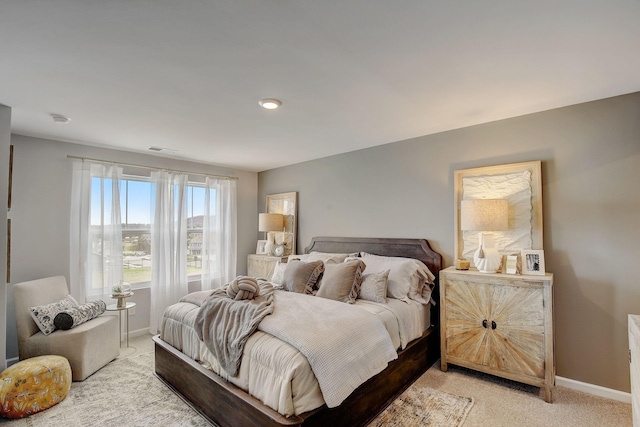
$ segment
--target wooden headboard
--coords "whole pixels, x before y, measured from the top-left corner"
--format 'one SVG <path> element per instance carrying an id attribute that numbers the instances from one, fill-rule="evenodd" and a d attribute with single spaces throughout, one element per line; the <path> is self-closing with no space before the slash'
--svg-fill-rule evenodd
<path id="1" fill-rule="evenodd" d="M 353 253 L 362 251 L 372 254 L 383 256 L 393 256 L 411 258 L 417 259 L 425 263 L 431 272 L 438 278 L 439 272 L 442 268 L 442 256 L 438 253 L 432 250 L 427 240 L 423 239 L 381 238 L 360 238 L 338 237 L 313 237 L 310 245 L 305 248 L 305 253 L 309 253 L 313 251 L 335 253 Z"/>

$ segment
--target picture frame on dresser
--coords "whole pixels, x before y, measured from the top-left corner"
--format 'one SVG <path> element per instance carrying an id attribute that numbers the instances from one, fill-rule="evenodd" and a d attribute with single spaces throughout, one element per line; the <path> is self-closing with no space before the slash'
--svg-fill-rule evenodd
<path id="1" fill-rule="evenodd" d="M 256 250 L 256 254 L 261 255 L 265 255 L 268 253 L 267 252 L 266 248 L 267 240 L 258 240 L 257 243 Z"/>
<path id="2" fill-rule="evenodd" d="M 544 250 L 521 250 L 522 270 L 521 274 L 526 275 L 545 275 L 545 265 Z"/>
<path id="3" fill-rule="evenodd" d="M 509 230 L 502 232 L 494 232 L 495 244 L 501 255 L 508 255 L 526 249 L 543 249 L 543 217 L 542 204 L 541 161 L 525 162 L 458 170 L 454 171 L 454 221 L 455 225 L 454 236 L 455 258 L 464 258 L 473 260 L 473 253 L 478 247 L 478 231 L 462 231 L 461 226 L 461 201 L 469 199 L 507 199 L 509 203 Z"/>

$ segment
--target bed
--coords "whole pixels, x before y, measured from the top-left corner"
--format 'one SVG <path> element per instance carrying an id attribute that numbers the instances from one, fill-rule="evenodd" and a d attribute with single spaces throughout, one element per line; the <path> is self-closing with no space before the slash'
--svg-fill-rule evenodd
<path id="1" fill-rule="evenodd" d="M 436 306 L 430 310 L 425 332 L 397 352 L 397 359 L 389 362 L 387 368 L 367 381 L 350 394 L 339 406 L 330 408 L 325 405 L 296 415 L 285 416 L 265 404 L 260 400 L 203 366 L 191 357 L 164 341 L 158 336 L 154 337 L 155 345 L 155 370 L 158 376 L 189 401 L 202 413 L 219 426 L 271 426 L 358 425 L 366 425 L 439 358 L 438 311 Z M 315 237 L 305 251 L 305 255 L 313 252 L 336 253 L 355 253 L 362 252 L 388 257 L 401 257 L 418 259 L 425 264 L 437 279 L 442 263 L 442 257 L 432 250 L 427 241 L 422 239 Z M 433 290 L 432 299 L 438 301 L 437 281 Z"/>

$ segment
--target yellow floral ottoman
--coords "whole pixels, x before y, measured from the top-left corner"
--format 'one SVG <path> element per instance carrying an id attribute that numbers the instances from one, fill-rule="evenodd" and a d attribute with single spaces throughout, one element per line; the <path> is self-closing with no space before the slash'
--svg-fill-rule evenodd
<path id="1" fill-rule="evenodd" d="M 0 416 L 7 418 L 20 418 L 31 415 L 44 410 L 59 403 L 67 396 L 71 386 L 72 380 L 70 364 L 65 357 L 54 355 L 35 357 L 21 361 L 9 367 L 0 374 Z"/>

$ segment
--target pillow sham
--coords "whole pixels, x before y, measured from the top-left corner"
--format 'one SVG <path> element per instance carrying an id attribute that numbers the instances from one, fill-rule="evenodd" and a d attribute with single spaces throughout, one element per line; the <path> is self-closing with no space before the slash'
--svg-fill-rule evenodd
<path id="1" fill-rule="evenodd" d="M 325 264 L 336 263 L 340 263 L 344 262 L 347 257 L 356 257 L 359 255 L 357 253 L 353 253 L 349 254 L 345 253 L 328 253 L 313 251 L 308 254 L 296 255 L 289 255 L 289 260 L 295 259 L 307 262 L 316 261 L 320 260 Z"/>
<path id="2" fill-rule="evenodd" d="M 275 290 L 276 289 L 283 289 L 284 272 L 285 272 L 288 263 L 283 263 L 279 261 L 275 265 L 273 274 L 270 280 Z"/>
<path id="3" fill-rule="evenodd" d="M 77 302 L 71 295 L 67 295 L 66 297 L 58 301 L 46 305 L 30 307 L 28 309 L 33 320 L 44 335 L 48 335 L 55 331 L 56 328 L 54 322 L 55 317 L 59 312 L 79 306 Z"/>
<path id="4" fill-rule="evenodd" d="M 103 314 L 106 310 L 106 302 L 99 300 L 90 302 L 59 312 L 54 319 L 54 324 L 56 328 L 63 330 L 67 330 L 93 319 Z"/>
<path id="5" fill-rule="evenodd" d="M 384 270 L 386 271 L 376 273 L 364 274 L 360 290 L 359 298 L 374 302 L 383 303 L 387 303 L 387 299 L 386 297 L 387 293 L 389 270 Z"/>
<path id="6" fill-rule="evenodd" d="M 435 276 L 431 273 L 426 265 L 420 261 L 412 258 L 394 257 L 379 256 L 362 252 L 360 255 L 362 260 L 367 264 L 367 273 L 375 273 L 390 270 L 388 277 L 387 297 L 390 297 L 406 301 L 412 299 L 425 304 L 429 303 L 430 295 L 430 288 L 429 284 L 433 283 Z"/>
<path id="7" fill-rule="evenodd" d="M 313 289 L 324 269 L 324 265 L 322 261 L 305 262 L 303 261 L 293 260 L 288 262 L 284 273 L 282 284 L 285 290 L 292 292 L 311 294 L 313 294 Z"/>
<path id="8" fill-rule="evenodd" d="M 316 296 L 330 299 L 351 304 L 355 303 L 362 284 L 362 274 L 367 266 L 361 260 L 355 259 L 350 260 L 337 264 L 326 264 L 320 285 Z"/>

